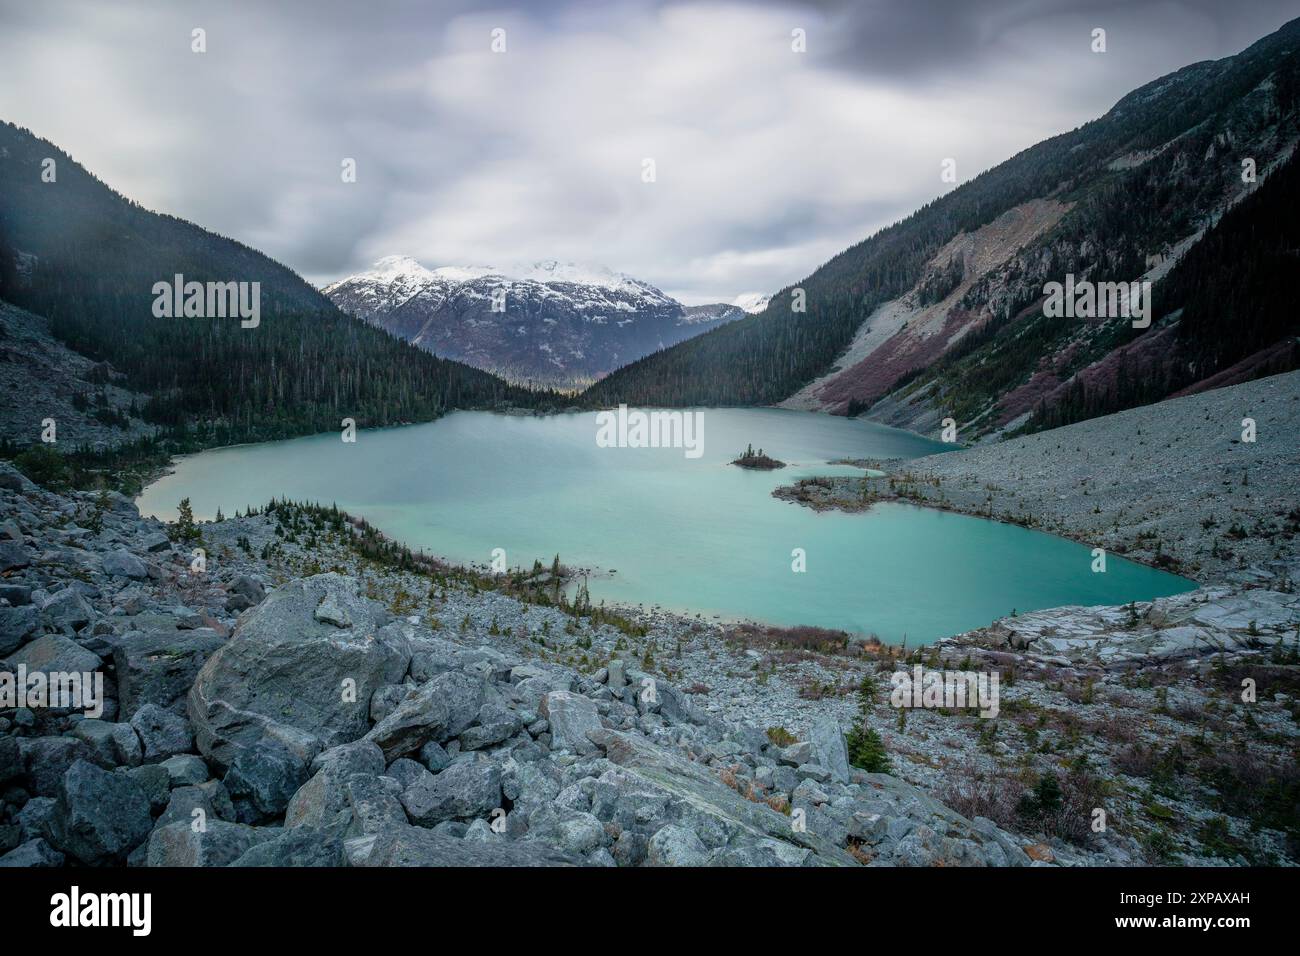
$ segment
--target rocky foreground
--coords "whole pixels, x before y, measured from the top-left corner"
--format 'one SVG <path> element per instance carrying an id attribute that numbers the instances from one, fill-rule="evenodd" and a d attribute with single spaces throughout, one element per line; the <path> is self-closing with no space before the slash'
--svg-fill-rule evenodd
<path id="1" fill-rule="evenodd" d="M 1029 864 L 1032 841 L 981 818 L 967 819 L 894 776 L 850 768 L 841 729 L 833 719 L 819 722 L 801 742 L 706 715 L 653 665 L 628 653 L 624 631 L 450 581 L 409 592 L 411 573 L 385 574 L 354 557 L 338 536 L 290 509 L 201 526 L 207 569 L 192 571 L 194 540 L 179 544 L 120 495 L 57 495 L 0 465 L 0 653 L 5 671 L 106 674 L 106 700 L 98 718 L 51 707 L 8 706 L 0 712 L 0 865 L 264 866 Z M 307 566 L 321 557 L 355 561 L 349 575 Z"/>

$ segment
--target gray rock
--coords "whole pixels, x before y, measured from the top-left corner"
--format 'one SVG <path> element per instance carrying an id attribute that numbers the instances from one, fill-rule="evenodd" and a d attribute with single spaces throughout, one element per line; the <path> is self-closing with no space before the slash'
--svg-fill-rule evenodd
<path id="1" fill-rule="evenodd" d="M 541 703 L 541 714 L 548 720 L 552 737 L 552 746 L 556 749 L 566 749 L 582 754 L 594 752 L 596 748 L 588 737 L 589 733 L 603 729 L 595 702 L 585 696 L 566 691 L 552 691 L 543 697 Z"/>
<path id="2" fill-rule="evenodd" d="M 255 605 L 261 602 L 265 598 L 266 593 L 261 583 L 247 574 L 242 574 L 234 578 L 227 587 L 228 591 L 242 596 Z"/>
<path id="3" fill-rule="evenodd" d="M 429 771 L 412 759 L 406 758 L 401 758 L 391 763 L 386 770 L 386 775 L 396 780 L 403 791 L 418 781 L 422 780 L 431 775 Z"/>
<path id="4" fill-rule="evenodd" d="M 86 864 L 94 864 L 120 861 L 148 836 L 153 824 L 148 797 L 127 773 L 111 773 L 85 760 L 77 760 L 64 774 L 57 798 L 57 805 L 50 824 L 52 841 L 56 848 Z"/>
<path id="5" fill-rule="evenodd" d="M 129 721 L 141 741 L 143 759 L 147 762 L 158 762 L 175 755 L 190 752 L 194 746 L 194 739 L 184 718 L 155 704 L 144 704 Z"/>
<path id="6" fill-rule="evenodd" d="M 147 855 L 147 867 L 203 867 L 226 866 L 239 859 L 265 835 L 258 832 L 255 828 L 241 824 L 209 819 L 204 827 L 197 829 L 187 822 L 170 823 L 156 828 L 149 837 Z"/>
<path id="7" fill-rule="evenodd" d="M 726 848 L 713 853 L 709 860 L 709 866 L 759 868 L 796 867 L 808 866 L 815 858 L 810 849 L 794 846 L 778 840 L 766 839 L 755 843 Z"/>
<path id="8" fill-rule="evenodd" d="M 298 754 L 280 746 L 272 739 L 245 747 L 238 752 L 229 767 L 223 781 L 235 806 L 237 819 L 241 822 L 254 823 L 285 814 L 293 796 L 308 778 L 308 765 Z"/>
<path id="9" fill-rule="evenodd" d="M 780 763 L 792 767 L 796 767 L 810 762 L 813 758 L 811 742 L 801 741 L 780 750 Z"/>
<path id="10" fill-rule="evenodd" d="M 185 786 L 196 786 L 209 779 L 208 767 L 200 757 L 189 754 L 179 754 L 162 761 L 160 765 L 168 774 L 170 787 L 175 788 Z"/>
<path id="11" fill-rule="evenodd" d="M 20 542 L 9 540 L 0 541 L 0 573 L 27 567 L 31 561 L 29 549 Z"/>
<path id="12" fill-rule="evenodd" d="M 430 741 L 421 748 L 419 754 L 419 761 L 430 771 L 437 774 L 451 763 L 451 758 L 442 745 L 434 741 Z"/>
<path id="13" fill-rule="evenodd" d="M 673 824 L 669 824 L 659 829 L 649 840 L 647 854 L 648 865 L 659 867 L 696 867 L 705 865 L 708 859 L 708 850 L 691 830 Z"/>
<path id="14" fill-rule="evenodd" d="M 44 620 L 58 628 L 65 625 L 77 631 L 90 622 L 94 615 L 93 610 L 79 590 L 73 587 L 67 587 L 49 597 L 41 607 L 41 614 Z"/>
<path id="15" fill-rule="evenodd" d="M 256 844 L 230 865 L 234 867 L 338 867 L 346 865 L 342 840 L 338 835 L 308 827 L 299 827 L 280 831 L 272 839 Z"/>
<path id="16" fill-rule="evenodd" d="M 93 754 L 84 741 L 71 737 L 51 737 L 20 738 L 19 743 L 24 771 L 30 791 L 38 796 L 53 797 L 58 795 L 65 772 L 79 760 L 92 760 Z"/>
<path id="17" fill-rule="evenodd" d="M 211 761 L 228 767 L 238 750 L 271 735 L 308 761 L 320 750 L 357 739 L 368 731 L 368 703 L 378 687 L 400 681 L 408 666 L 410 651 L 403 624 L 388 624 L 390 614 L 357 594 L 355 581 L 336 574 L 324 574 L 283 585 L 241 618 L 233 635 L 203 666 L 188 697 L 189 712 L 200 752 Z M 316 610 L 325 605 L 344 613 L 353 626 L 345 629 L 321 619 Z"/>
<path id="18" fill-rule="evenodd" d="M 144 561 L 125 549 L 117 549 L 104 555 L 102 559 L 102 571 L 111 577 L 124 577 L 134 579 L 146 579 L 148 575 L 148 568 Z"/>
<path id="19" fill-rule="evenodd" d="M 57 808 L 57 799 L 53 797 L 31 797 L 15 817 L 20 829 L 22 842 L 28 842 L 38 837 L 48 839 L 52 831 L 51 823 Z"/>
<path id="20" fill-rule="evenodd" d="M 845 737 L 837 721 L 827 718 L 816 722 L 811 731 L 809 740 L 813 762 L 827 769 L 831 780 L 840 783 L 848 783 L 850 774 Z"/>
<path id="21" fill-rule="evenodd" d="M 637 819 L 652 821 L 656 828 L 672 822 L 692 830 L 707 848 L 756 845 L 768 840 L 788 848 L 793 856 L 807 857 L 810 850 L 820 863 L 834 865 L 857 865 L 848 853 L 811 827 L 802 832 L 793 828 L 789 818 L 763 803 L 750 801 L 726 785 L 708 768 L 677 755 L 637 735 L 605 730 L 592 734 L 610 762 L 617 765 L 619 770 L 602 776 L 605 786 L 594 791 L 592 813 L 603 821 L 610 818 L 627 826 L 637 826 Z M 657 800 L 676 809 L 680 819 L 666 819 L 654 809 Z M 614 857 L 620 857 L 621 849 L 616 844 Z"/>
<path id="22" fill-rule="evenodd" d="M 429 828 L 445 820 L 462 820 L 485 815 L 502 805 L 501 775 L 496 763 L 486 759 L 469 759 L 456 762 L 438 774 L 422 778 L 403 791 L 401 801 L 412 822 Z"/>
<path id="23" fill-rule="evenodd" d="M 339 775 L 341 780 L 354 773 L 378 776 L 384 772 L 385 763 L 382 751 L 373 742 L 363 739 L 331 748 L 316 756 L 310 768 L 313 773 L 329 770 Z"/>
<path id="24" fill-rule="evenodd" d="M 572 866 L 582 865 L 582 859 L 535 842 L 491 841 L 469 841 L 435 831 L 413 826 L 406 826 L 348 843 L 355 854 L 352 858 L 353 865 L 372 867 L 502 867 Z"/>
<path id="25" fill-rule="evenodd" d="M 407 818 L 401 802 L 384 788 L 376 777 L 357 774 L 350 777 L 346 785 L 347 796 L 354 820 L 349 835 L 371 834 L 407 825 Z"/>
<path id="26" fill-rule="evenodd" d="M 5 601 L 14 606 L 25 606 L 30 604 L 32 588 L 28 586 L 14 583 L 0 582 L 0 601 Z"/>
<path id="27" fill-rule="evenodd" d="M 37 838 L 26 842 L 0 857 L 0 868 L 54 868 L 63 866 L 65 858 L 63 854 L 55 850 L 45 839 Z"/>
<path id="28" fill-rule="evenodd" d="M 225 643 L 212 629 L 200 628 L 183 632 L 169 631 L 132 631 L 111 642 L 122 716 L 129 719 L 144 704 L 150 703 L 169 708 L 186 695 L 207 659 Z"/>
<path id="29" fill-rule="evenodd" d="M 170 778 L 166 771 L 159 764 L 149 764 L 129 769 L 128 774 L 145 794 L 150 803 L 151 809 L 156 811 L 161 810 L 167 806 L 170 796 Z"/>
<path id="30" fill-rule="evenodd" d="M 111 732 L 115 749 L 117 764 L 129 767 L 137 767 L 143 762 L 143 748 L 138 735 L 133 727 L 128 723 L 110 723 Z"/>
<path id="31" fill-rule="evenodd" d="M 832 775 L 830 771 L 822 765 L 814 763 L 807 763 L 799 766 L 796 770 L 796 774 L 803 780 L 810 780 L 819 783 L 827 783 L 831 781 Z"/>
<path id="32" fill-rule="evenodd" d="M 118 764 L 118 749 L 115 739 L 115 724 L 97 719 L 86 719 L 76 722 L 71 731 L 71 736 L 83 741 L 91 752 L 91 759 L 99 765 L 110 769 Z"/>
<path id="33" fill-rule="evenodd" d="M 522 722 L 516 713 L 497 703 L 491 702 L 483 705 L 478 714 L 478 723 L 465 730 L 460 736 L 462 751 L 482 749 L 509 739 L 522 729 Z"/>
<path id="34" fill-rule="evenodd" d="M 192 785 L 178 787 L 171 792 L 167 807 L 157 821 L 157 826 L 164 826 L 174 823 L 183 823 L 188 825 L 203 826 L 210 820 L 224 819 L 233 816 L 233 809 L 225 788 L 215 791 Z M 202 814 L 196 815 L 195 810 L 200 810 Z M 218 798 L 224 796 L 224 802 Z"/>
<path id="35" fill-rule="evenodd" d="M 172 549 L 172 543 L 166 534 L 161 532 L 155 532 L 144 536 L 141 540 L 141 546 L 146 552 L 153 553 L 157 553 Z"/>
<path id="36" fill-rule="evenodd" d="M 71 639 L 59 634 L 48 634 L 33 641 L 9 657 L 6 663 L 6 669 L 16 671 L 19 666 L 25 666 L 29 674 L 39 671 L 47 674 L 54 672 L 85 674 L 99 671 L 103 663 L 98 656 Z"/>
<path id="37" fill-rule="evenodd" d="M 349 810 L 350 806 L 346 784 L 353 776 L 362 775 L 373 779 L 383 772 L 385 767 L 382 753 L 376 744 L 363 740 L 333 748 L 318 757 L 312 766 L 318 768 L 315 774 L 294 793 L 288 804 L 285 816 L 285 828 L 304 826 L 324 828 L 333 824 L 341 814 Z"/>
<path id="38" fill-rule="evenodd" d="M 588 812 L 544 806 L 530 814 L 527 839 L 538 840 L 572 854 L 585 856 L 611 840 L 601 821 Z"/>
<path id="39" fill-rule="evenodd" d="M 407 694 L 413 690 L 412 685 L 404 684 L 390 684 L 378 689 L 372 697 L 370 704 L 370 717 L 372 721 L 377 722 L 381 721 L 393 711 Z"/>
<path id="40" fill-rule="evenodd" d="M 21 747 L 17 738 L 9 736 L 0 736 L 0 785 L 5 784 L 21 776 L 24 772 Z"/>
<path id="41" fill-rule="evenodd" d="M 39 617 L 37 609 L 30 605 L 15 607 L 0 607 L 0 658 L 6 657 L 23 646 L 32 635 L 36 633 L 39 625 Z"/>
<path id="42" fill-rule="evenodd" d="M 388 760 L 416 751 L 428 740 L 444 742 L 462 733 L 476 718 L 482 705 L 483 687 L 480 680 L 458 672 L 445 672 L 434 677 L 408 693 L 392 712 L 370 730 L 366 737 L 380 746 Z"/>

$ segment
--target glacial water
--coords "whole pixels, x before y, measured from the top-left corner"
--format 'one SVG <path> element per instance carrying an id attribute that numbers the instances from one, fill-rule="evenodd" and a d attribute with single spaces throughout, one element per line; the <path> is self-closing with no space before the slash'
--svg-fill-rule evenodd
<path id="1" fill-rule="evenodd" d="M 722 617 L 839 628 L 915 645 L 979 626 L 1012 612 L 1069 604 L 1114 604 L 1177 593 L 1194 586 L 1182 578 L 1109 556 L 1106 573 L 1093 573 L 1089 548 L 1044 533 L 898 503 L 882 503 L 865 513 L 817 512 L 770 496 L 775 486 L 816 474 L 863 474 L 859 469 L 826 464 L 836 458 L 919 457 L 949 448 L 909 433 L 865 422 L 775 409 L 705 409 L 702 455 L 691 459 L 680 449 L 598 447 L 595 413 L 531 417 L 460 411 L 434 423 L 360 432 L 352 444 L 335 434 L 210 451 L 180 459 L 175 471 L 149 486 L 138 501 L 142 512 L 173 521 L 178 501 L 187 496 L 200 519 L 264 504 L 274 496 L 331 503 L 366 518 L 395 539 L 458 562 L 488 564 L 495 548 L 504 548 L 509 566 L 547 564 L 557 552 L 565 563 L 595 569 L 590 585 L 593 598 Z M 727 464 L 750 443 L 790 465 L 772 472 L 749 471 Z M 806 572 L 791 570 L 796 547 L 806 555 Z"/>

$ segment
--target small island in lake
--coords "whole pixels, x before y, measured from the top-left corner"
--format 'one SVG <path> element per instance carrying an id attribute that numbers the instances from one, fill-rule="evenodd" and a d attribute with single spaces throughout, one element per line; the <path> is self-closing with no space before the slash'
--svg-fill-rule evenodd
<path id="1" fill-rule="evenodd" d="M 785 467 L 787 463 L 766 456 L 761 448 L 756 452 L 750 443 L 743 454 L 730 463 L 745 468 L 763 470 L 772 470 Z"/>

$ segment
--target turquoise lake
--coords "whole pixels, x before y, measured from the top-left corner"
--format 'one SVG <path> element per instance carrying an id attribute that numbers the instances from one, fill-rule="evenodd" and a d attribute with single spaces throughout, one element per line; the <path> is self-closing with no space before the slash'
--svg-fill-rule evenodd
<path id="1" fill-rule="evenodd" d="M 395 539 L 458 562 L 486 565 L 501 547 L 510 567 L 550 561 L 557 552 L 565 563 L 594 569 L 592 598 L 737 619 L 838 628 L 914 645 L 987 624 L 1008 613 L 1068 604 L 1115 604 L 1178 593 L 1195 586 L 1185 579 L 1109 555 L 1106 573 L 1092 573 L 1090 549 L 1073 542 L 1009 525 L 897 503 L 882 503 L 866 513 L 817 512 L 770 497 L 771 489 L 811 475 L 862 474 L 861 469 L 826 464 L 836 458 L 919 457 L 949 448 L 913 434 L 862 421 L 774 409 L 704 409 L 700 458 L 676 449 L 598 447 L 595 412 L 533 417 L 459 411 L 433 423 L 359 432 L 352 444 L 334 434 L 215 450 L 182 458 L 173 473 L 147 487 L 138 502 L 142 513 L 174 521 L 178 501 L 187 496 L 200 519 L 266 504 L 273 496 L 331 503 L 367 519 Z M 726 464 L 750 443 L 790 465 L 772 472 L 748 471 Z M 792 572 L 792 550 L 806 553 L 806 572 Z"/>

